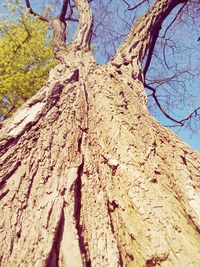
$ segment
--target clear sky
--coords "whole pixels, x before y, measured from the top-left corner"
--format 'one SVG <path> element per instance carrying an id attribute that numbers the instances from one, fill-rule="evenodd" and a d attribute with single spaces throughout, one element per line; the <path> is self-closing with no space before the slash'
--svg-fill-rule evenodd
<path id="1" fill-rule="evenodd" d="M 169 109 L 169 113 L 173 115 L 176 118 L 180 119 L 185 117 L 192 109 L 190 109 L 190 103 L 192 102 L 196 108 L 197 107 L 200 106 L 200 96 L 199 92 L 200 86 L 200 80 L 197 76 L 194 80 L 186 82 L 187 88 L 189 94 L 185 94 L 185 101 L 182 101 L 182 107 L 179 102 L 174 108 L 173 112 Z M 191 131 L 189 127 L 182 127 L 170 128 L 194 149 L 200 151 L 200 121 L 196 121 L 195 131 Z M 200 50 L 193 50 L 197 52 L 192 52 L 192 56 L 188 54 L 183 52 L 181 59 L 178 54 L 169 54 L 169 59 L 177 57 L 177 60 L 180 61 L 183 66 L 188 64 L 189 59 L 192 65 L 193 61 L 200 66 Z M 184 35 L 183 42 L 185 42 L 185 47 L 188 43 L 195 48 L 199 48 L 200 46 L 199 42 L 196 41 L 200 35 L 195 35 L 199 33 L 192 32 L 185 34 L 185 30 L 183 27 L 179 32 L 178 38 Z M 156 109 L 152 111 L 154 115 L 163 125 L 169 125 L 173 124 L 160 114 Z M 97 53 L 97 57 L 99 60 L 99 62 L 105 62 L 106 60 L 102 55 Z M 115 26 L 116 32 L 120 24 L 116 24 L 114 20 L 109 22 L 113 24 L 113 29 Z M 42 1 L 31 0 L 31 3 L 37 5 Z M 0 4 L 7 2 L 4 0 L 0 0 Z M 0 8 L 0 13 L 4 12 L 3 8 Z M 119 7 L 116 12 L 122 12 Z M 127 24 L 124 32 L 126 33 L 128 25 Z M 110 9 L 115 8 L 114 4 Z M 186 108 L 184 112 L 184 108 L 183 110 L 184 105 Z M 107 40 L 105 38 L 105 46 Z M 105 19 L 105 24 L 108 23 Z M 101 27 L 99 31 L 101 33 Z M 187 80 L 187 77 L 184 78 Z M 115 3 L 115 1 L 112 2 Z"/>

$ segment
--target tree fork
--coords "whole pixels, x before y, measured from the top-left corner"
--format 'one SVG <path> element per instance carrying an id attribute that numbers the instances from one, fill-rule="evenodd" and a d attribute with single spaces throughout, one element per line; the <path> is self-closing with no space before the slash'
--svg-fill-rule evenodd
<path id="1" fill-rule="evenodd" d="M 188 2 L 188 0 L 157 0 L 149 10 L 146 14 L 138 18 L 132 27 L 124 42 L 117 50 L 116 56 L 112 60 L 112 64 L 119 66 L 124 64 L 126 65 L 131 64 L 133 68 L 133 75 L 134 79 L 138 78 L 143 82 L 143 75 L 141 66 L 144 59 L 148 50 L 151 50 L 151 46 L 152 40 L 157 34 L 156 39 L 161 28 L 162 23 L 174 8 L 179 4 Z"/>

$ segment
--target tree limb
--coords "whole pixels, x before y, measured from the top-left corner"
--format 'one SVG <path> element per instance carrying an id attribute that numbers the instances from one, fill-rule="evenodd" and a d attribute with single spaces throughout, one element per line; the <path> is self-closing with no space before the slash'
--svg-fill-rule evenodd
<path id="1" fill-rule="evenodd" d="M 174 119 L 174 118 L 165 111 L 159 101 L 157 96 L 156 95 L 156 89 L 149 85 L 145 83 L 144 86 L 148 89 L 152 91 L 151 97 L 152 96 L 156 104 L 160 110 L 164 115 L 165 117 L 174 122 L 178 124 L 180 125 L 178 126 L 184 126 L 185 122 L 192 119 L 192 117 L 199 115 L 198 112 L 200 109 L 200 107 L 197 108 L 186 117 L 186 118 L 179 120 Z"/>
<path id="2" fill-rule="evenodd" d="M 49 19 L 46 17 L 44 17 L 37 13 L 33 11 L 32 6 L 31 8 L 30 1 L 29 0 L 25 0 L 26 6 L 28 9 L 30 13 L 31 14 L 36 17 L 43 21 L 48 22 L 49 22 Z"/>
<path id="3" fill-rule="evenodd" d="M 69 1 L 67 0 L 63 0 L 63 3 L 62 8 L 60 13 L 60 17 L 59 15 L 61 21 L 65 21 L 65 18 L 67 11 Z"/>
<path id="4" fill-rule="evenodd" d="M 127 1 L 123 0 L 122 0 L 124 3 L 128 5 L 128 9 L 126 10 L 133 11 L 135 9 L 136 9 L 140 6 L 144 4 L 147 0 L 144 0 L 135 5 L 131 7 L 129 3 Z"/>
<path id="5" fill-rule="evenodd" d="M 74 48 L 76 48 L 78 50 L 84 49 L 88 50 L 90 49 L 91 37 L 92 37 L 93 21 L 92 12 L 89 5 L 89 1 L 87 0 L 74 0 L 76 6 L 78 11 L 79 19 L 79 23 L 78 27 L 74 40 Z"/>
<path id="6" fill-rule="evenodd" d="M 112 61 L 112 63 L 119 65 L 125 63 L 131 63 L 134 67 L 134 76 L 138 78 L 141 73 L 141 65 L 144 58 L 147 52 L 150 48 L 152 43 L 153 37 L 155 34 L 155 30 L 159 31 L 164 20 L 177 5 L 187 2 L 189 0 L 157 0 L 154 5 L 150 8 L 148 12 L 142 16 L 133 24 L 132 28 L 124 42 L 118 49 L 116 55 Z M 138 64 L 139 68 L 135 68 Z M 151 52 L 149 56 L 150 58 Z"/>
<path id="7" fill-rule="evenodd" d="M 144 79 L 145 79 L 147 71 L 148 71 L 151 61 L 153 53 L 157 39 L 159 35 L 159 32 L 161 28 L 161 24 L 160 27 L 156 29 L 155 30 L 152 35 L 152 41 L 150 42 L 147 58 L 144 69 L 143 70 Z M 175 17 L 171 23 L 169 24 L 164 33 L 162 37 L 162 38 L 166 36 L 166 34 L 169 29 L 174 23 L 179 15 L 186 5 L 188 1 L 186 1 L 181 7 L 177 13 Z M 166 59 L 165 62 L 166 64 Z"/>
<path id="8" fill-rule="evenodd" d="M 179 16 L 181 12 L 184 8 L 188 2 L 188 0 L 181 6 L 181 7 L 178 11 L 176 15 L 172 21 L 167 27 L 165 30 L 164 34 L 163 34 L 162 38 L 165 38 L 166 34 L 169 29 L 174 23 L 177 19 L 178 15 Z"/>

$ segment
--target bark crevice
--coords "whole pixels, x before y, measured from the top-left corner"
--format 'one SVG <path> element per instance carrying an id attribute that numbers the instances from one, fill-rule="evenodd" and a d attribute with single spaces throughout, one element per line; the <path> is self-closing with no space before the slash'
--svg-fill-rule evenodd
<path id="1" fill-rule="evenodd" d="M 59 263 L 60 245 L 62 240 L 64 227 L 65 221 L 64 211 L 63 208 L 62 208 L 59 221 L 56 228 L 53 242 L 52 247 L 45 265 L 47 267 L 59 267 Z"/>
<path id="2" fill-rule="evenodd" d="M 114 239 L 115 237 L 115 235 L 116 231 L 114 227 L 114 223 L 113 222 L 111 213 L 115 211 L 115 209 L 119 207 L 119 205 L 113 201 L 111 202 L 107 201 L 107 207 L 108 213 L 110 224 L 111 231 L 113 235 Z M 123 267 L 124 266 L 123 263 L 122 255 L 118 244 L 117 243 L 118 256 L 119 254 L 118 259 L 119 267 Z"/>
<path id="3" fill-rule="evenodd" d="M 91 263 L 86 247 L 83 232 L 83 226 L 81 222 L 81 218 L 82 198 L 82 192 L 81 194 L 82 186 L 82 177 L 84 173 L 84 163 L 85 159 L 84 152 L 85 140 L 89 129 L 88 128 L 88 120 L 89 106 L 89 102 L 87 88 L 85 82 L 82 83 L 84 84 L 81 84 L 83 92 L 84 98 L 85 112 L 82 124 L 79 127 L 81 131 L 81 135 L 79 139 L 76 141 L 78 142 L 77 149 L 81 156 L 81 162 L 78 167 L 77 170 L 77 177 L 74 184 L 73 188 L 74 206 L 74 214 L 75 226 L 77 233 L 78 239 L 78 243 L 82 260 L 83 266 L 87 267 L 91 267 Z"/>
<path id="4" fill-rule="evenodd" d="M 84 82 L 82 86 L 83 86 L 83 90 L 85 106 L 85 114 L 82 126 L 79 126 L 80 130 L 82 131 L 81 136 L 78 140 L 78 151 L 81 155 L 82 159 L 81 163 L 78 167 L 77 172 L 77 178 L 74 185 L 74 213 L 75 225 L 77 232 L 78 238 L 78 242 L 82 259 L 83 265 L 83 266 L 87 267 L 91 267 L 91 263 L 85 244 L 83 232 L 83 227 L 81 221 L 82 196 L 81 190 L 82 188 L 82 177 L 84 173 L 84 143 L 87 134 L 89 129 L 88 128 L 88 121 L 89 105 L 88 94 L 85 82 Z"/>
<path id="5" fill-rule="evenodd" d="M 0 190 L 2 190 L 7 180 L 14 174 L 21 164 L 21 161 L 18 161 L 11 169 L 7 174 L 5 174 L 3 178 L 0 182 Z M 1 200 L 1 195 L 0 198 Z"/>
<path id="6" fill-rule="evenodd" d="M 76 224 L 75 226 L 77 231 L 78 239 L 79 246 L 81 254 L 83 265 L 87 267 L 91 267 L 91 263 L 89 257 L 88 259 L 87 251 L 85 246 L 84 237 L 82 233 L 81 216 L 81 208 L 82 204 L 81 201 L 82 197 L 81 195 L 82 181 L 81 181 L 83 173 L 84 167 L 84 155 L 82 158 L 82 163 L 79 165 L 77 175 L 77 179 L 75 183 L 74 190 L 74 197 L 75 201 L 74 204 L 74 216 Z"/>

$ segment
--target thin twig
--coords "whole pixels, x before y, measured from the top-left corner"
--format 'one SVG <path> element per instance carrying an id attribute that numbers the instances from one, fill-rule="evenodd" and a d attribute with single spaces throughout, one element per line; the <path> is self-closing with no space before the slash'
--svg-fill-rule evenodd
<path id="1" fill-rule="evenodd" d="M 197 108 L 192 112 L 185 118 L 180 120 L 177 120 L 175 119 L 164 110 L 158 99 L 156 95 L 156 89 L 149 85 L 145 83 L 144 82 L 144 86 L 148 89 L 152 91 L 152 94 L 149 96 L 152 96 L 155 102 L 160 110 L 164 115 L 165 117 L 174 122 L 178 124 L 180 125 L 178 126 L 184 126 L 184 125 L 187 121 L 192 119 L 192 117 L 197 116 L 199 116 L 198 112 L 200 109 L 200 107 Z M 176 127 L 174 126 L 169 126 L 172 127 Z"/>
<path id="2" fill-rule="evenodd" d="M 132 7 L 130 5 L 126 0 L 121 0 L 128 6 L 127 10 L 132 11 L 137 8 L 143 4 L 147 1 L 149 0 L 144 0 Z"/>
<path id="3" fill-rule="evenodd" d="M 162 38 L 165 38 L 166 34 L 169 29 L 174 23 L 177 19 L 180 14 L 188 2 L 188 1 L 184 3 L 181 7 L 172 21 L 167 27 L 165 30 L 164 34 L 163 34 Z"/>

